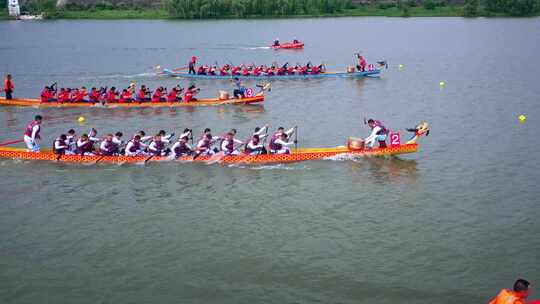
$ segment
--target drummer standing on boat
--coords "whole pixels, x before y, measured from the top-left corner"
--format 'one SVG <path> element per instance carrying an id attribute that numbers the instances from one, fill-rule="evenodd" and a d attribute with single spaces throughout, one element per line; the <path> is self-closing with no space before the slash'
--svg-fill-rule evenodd
<path id="1" fill-rule="evenodd" d="M 189 70 L 188 74 L 196 74 L 195 67 L 196 61 L 197 59 L 194 55 L 189 62 L 188 64 Z"/>
<path id="2" fill-rule="evenodd" d="M 38 115 L 36 115 L 34 121 L 28 124 L 25 130 L 23 139 L 29 151 L 35 152 L 39 152 L 40 151 L 40 147 L 38 141 L 40 138 L 40 133 L 41 127 L 40 127 L 42 120 L 42 116 Z"/>
<path id="3" fill-rule="evenodd" d="M 4 84 L 5 97 L 8 101 L 9 100 L 13 99 L 13 96 L 12 96 L 14 88 L 15 88 L 12 79 L 12 75 L 8 73 L 5 79 Z"/>

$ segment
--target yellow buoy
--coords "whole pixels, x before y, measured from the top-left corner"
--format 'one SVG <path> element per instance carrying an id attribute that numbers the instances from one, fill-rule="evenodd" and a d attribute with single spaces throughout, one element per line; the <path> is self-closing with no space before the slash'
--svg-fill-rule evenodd
<path id="1" fill-rule="evenodd" d="M 404 69 L 404 65 L 403 64 L 399 64 L 399 69 L 402 70 Z"/>
<path id="2" fill-rule="evenodd" d="M 443 81 L 442 81 L 438 84 L 442 87 L 445 86 L 445 82 Z"/>
<path id="3" fill-rule="evenodd" d="M 85 117 L 84 116 L 80 116 L 78 119 L 79 124 L 80 123 L 84 123 L 85 121 Z"/>
<path id="4" fill-rule="evenodd" d="M 526 116 L 524 114 L 520 114 L 522 115 L 518 115 L 520 116 L 518 117 L 520 122 L 523 123 L 526 121 Z"/>

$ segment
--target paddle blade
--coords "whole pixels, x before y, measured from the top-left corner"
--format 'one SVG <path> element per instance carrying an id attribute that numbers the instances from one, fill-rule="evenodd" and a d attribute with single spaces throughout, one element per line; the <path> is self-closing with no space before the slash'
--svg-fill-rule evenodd
<path id="1" fill-rule="evenodd" d="M 24 141 L 23 139 L 18 139 L 20 140 L 13 140 L 0 143 L 0 146 L 12 145 L 13 144 L 20 143 Z"/>

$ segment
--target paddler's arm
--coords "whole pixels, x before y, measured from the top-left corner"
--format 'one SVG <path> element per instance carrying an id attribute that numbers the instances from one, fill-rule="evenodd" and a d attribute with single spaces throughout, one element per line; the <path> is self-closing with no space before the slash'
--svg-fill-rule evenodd
<path id="1" fill-rule="evenodd" d="M 365 141 L 369 141 L 374 139 L 377 135 L 377 133 L 381 130 L 383 129 L 378 126 L 377 126 L 375 127 L 374 127 L 370 135 L 366 138 L 365 137 Z"/>
<path id="2" fill-rule="evenodd" d="M 97 142 L 101 141 L 101 139 L 94 137 L 89 137 L 88 139 L 91 141 Z"/>
<path id="3" fill-rule="evenodd" d="M 285 135 L 286 133 L 288 137 L 292 135 L 294 133 L 295 129 L 295 127 L 291 128 L 289 130 L 285 131 Z"/>
<path id="4" fill-rule="evenodd" d="M 263 126 L 262 129 L 261 127 L 259 131 L 254 133 L 253 135 L 258 135 L 260 137 L 265 134 L 262 133 L 266 133 L 266 129 L 268 128 L 268 125 Z"/>
<path id="5" fill-rule="evenodd" d="M 234 143 L 241 144 L 245 143 L 237 139 L 233 139 Z"/>
<path id="6" fill-rule="evenodd" d="M 186 137 L 188 137 L 189 138 L 191 134 L 191 131 L 186 131 L 188 132 L 182 133 L 179 137 L 179 138 Z"/>
<path id="7" fill-rule="evenodd" d="M 275 143 L 285 146 L 290 146 L 295 144 L 295 142 L 294 141 L 288 142 L 286 142 L 280 139 L 276 139 L 278 140 L 275 140 Z"/>

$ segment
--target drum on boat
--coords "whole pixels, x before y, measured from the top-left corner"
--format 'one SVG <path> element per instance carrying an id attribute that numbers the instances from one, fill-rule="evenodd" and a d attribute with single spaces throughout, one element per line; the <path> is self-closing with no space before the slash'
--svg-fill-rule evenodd
<path id="1" fill-rule="evenodd" d="M 347 143 L 347 147 L 351 150 L 363 150 L 365 146 L 365 143 L 363 139 L 359 138 L 349 137 Z"/>
<path id="2" fill-rule="evenodd" d="M 228 100 L 229 98 L 229 93 L 226 91 L 219 91 L 219 99 L 222 100 Z"/>

